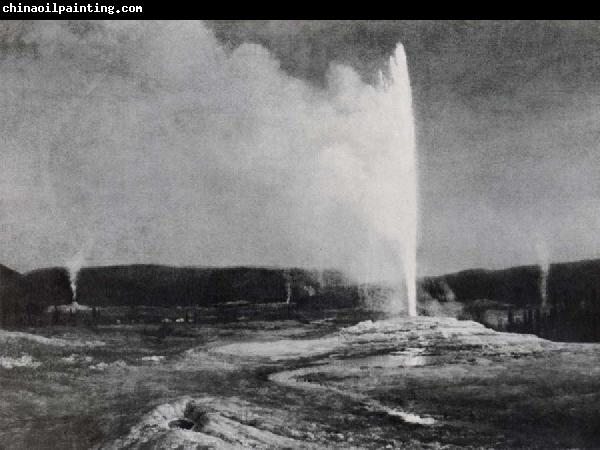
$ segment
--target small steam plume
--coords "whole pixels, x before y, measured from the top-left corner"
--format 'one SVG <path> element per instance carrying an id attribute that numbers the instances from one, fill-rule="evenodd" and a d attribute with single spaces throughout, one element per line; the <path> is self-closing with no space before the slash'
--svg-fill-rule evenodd
<path id="1" fill-rule="evenodd" d="M 539 288 L 540 292 L 541 301 L 542 301 L 541 305 L 542 309 L 547 307 L 547 284 L 550 265 L 550 259 L 548 246 L 546 240 L 542 239 L 538 237 L 536 240 L 536 252 L 538 257 L 540 270 Z"/>
<path id="2" fill-rule="evenodd" d="M 69 276 L 70 285 L 72 293 L 72 302 L 75 303 L 77 295 L 77 280 L 79 272 L 85 263 L 88 254 L 92 244 L 91 240 L 86 245 L 81 248 L 75 255 L 66 262 L 65 267 L 67 269 Z"/>
<path id="3" fill-rule="evenodd" d="M 542 308 L 547 308 L 547 283 L 549 271 L 549 262 L 545 262 L 544 264 L 540 264 L 540 294 L 542 301 Z"/>
<path id="4" fill-rule="evenodd" d="M 292 284 L 291 286 L 292 280 L 291 273 L 288 269 L 284 270 L 283 275 L 285 280 L 286 298 L 286 303 L 290 305 L 292 294 Z"/>

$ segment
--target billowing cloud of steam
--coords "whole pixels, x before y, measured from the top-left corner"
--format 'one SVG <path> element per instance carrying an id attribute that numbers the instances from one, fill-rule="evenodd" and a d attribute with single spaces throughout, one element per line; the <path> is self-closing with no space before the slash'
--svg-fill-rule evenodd
<path id="1" fill-rule="evenodd" d="M 4 146 L 0 155 L 0 191 L 3 204 L 0 231 L 4 245 L 3 262 L 27 269 L 42 265 L 63 264 L 93 241 L 85 256 L 88 264 L 147 262 L 186 265 L 267 265 L 341 268 L 359 276 L 369 272 L 366 261 L 372 260 L 373 248 L 380 254 L 376 279 L 397 273 L 399 262 L 382 233 L 374 232 L 365 204 L 379 201 L 368 192 L 379 167 L 384 167 L 389 136 L 379 122 L 383 96 L 379 90 L 362 82 L 352 68 L 334 65 L 329 69 L 327 89 L 318 89 L 284 73 L 270 53 L 256 44 L 244 44 L 233 50 L 224 49 L 201 22 L 156 23 L 106 22 L 98 23 L 40 22 L 7 26 L 0 33 L 9 49 L 0 64 L 4 106 L 0 110 Z"/>

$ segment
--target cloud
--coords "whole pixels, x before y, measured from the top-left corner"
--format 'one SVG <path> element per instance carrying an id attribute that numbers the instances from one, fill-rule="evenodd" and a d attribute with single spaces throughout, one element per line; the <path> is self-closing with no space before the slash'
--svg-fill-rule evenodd
<path id="1" fill-rule="evenodd" d="M 361 277 L 374 252 L 390 246 L 390 224 L 373 225 L 375 202 L 390 202 L 376 191 L 396 176 L 387 164 L 392 143 L 387 125 L 380 123 L 385 94 L 362 81 L 351 67 L 331 66 L 326 88 L 317 88 L 280 70 L 279 61 L 261 45 L 244 43 L 233 49 L 224 48 L 209 29 L 200 22 L 36 22 L 5 31 L 5 57 L 0 64 L 4 105 L 0 112 L 4 146 L 0 159 L 0 188 L 3 214 L 0 218 L 4 262 L 25 269 L 52 264 L 62 264 L 86 246 L 86 258 L 89 264 L 148 262 L 188 265 L 267 265 L 341 268 Z M 389 250 L 383 251 L 376 277 L 398 273 L 398 256 Z"/>

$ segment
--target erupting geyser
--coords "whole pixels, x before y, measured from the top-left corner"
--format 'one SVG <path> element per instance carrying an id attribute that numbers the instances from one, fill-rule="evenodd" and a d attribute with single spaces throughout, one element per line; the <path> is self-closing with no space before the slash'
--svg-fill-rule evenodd
<path id="1" fill-rule="evenodd" d="M 380 202 L 374 218 L 377 227 L 385 239 L 401 257 L 404 283 L 406 287 L 407 311 L 410 316 L 416 316 L 416 262 L 417 240 L 417 170 L 415 133 L 411 89 L 406 57 L 403 46 L 399 43 L 394 54 L 390 59 L 388 77 L 381 74 L 378 90 L 382 94 L 378 120 L 382 130 L 389 134 L 386 158 L 381 162 L 386 167 L 379 167 L 377 175 L 382 177 L 374 186 L 377 190 L 375 195 L 385 196 L 384 202 Z"/>

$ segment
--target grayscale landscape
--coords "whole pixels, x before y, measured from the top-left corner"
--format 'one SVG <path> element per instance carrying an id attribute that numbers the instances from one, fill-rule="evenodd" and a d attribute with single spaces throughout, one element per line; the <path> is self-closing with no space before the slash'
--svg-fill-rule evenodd
<path id="1" fill-rule="evenodd" d="M 600 448 L 600 238 L 598 217 L 598 69 L 599 23 L 572 21 L 0 21 L 1 136 L 0 175 L 0 449 L 385 448 Z"/>

